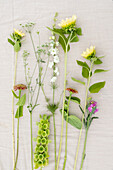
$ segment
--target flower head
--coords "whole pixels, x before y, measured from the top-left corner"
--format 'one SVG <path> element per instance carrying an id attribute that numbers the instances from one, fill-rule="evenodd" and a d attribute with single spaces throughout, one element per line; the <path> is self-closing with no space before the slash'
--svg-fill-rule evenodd
<path id="1" fill-rule="evenodd" d="M 95 46 L 90 46 L 90 48 L 87 48 L 86 51 L 85 51 L 80 55 L 87 59 L 91 59 L 96 53 Z"/>
<path id="2" fill-rule="evenodd" d="M 55 64 L 59 63 L 59 57 L 58 56 L 54 56 L 54 63 L 57 63 Z"/>
<path id="3" fill-rule="evenodd" d="M 53 76 L 50 82 L 52 83 L 56 83 L 55 82 L 57 78 L 55 75 L 54 78 Z"/>
<path id="4" fill-rule="evenodd" d="M 66 18 L 66 20 L 62 20 L 58 25 L 62 28 L 65 29 L 66 28 L 70 28 L 75 26 L 76 20 L 77 19 L 76 15 L 74 15 L 70 18 Z"/>
<path id="5" fill-rule="evenodd" d="M 18 30 L 14 29 L 14 33 L 20 36 L 20 37 L 24 37 L 25 35 L 26 34 L 21 31 L 17 29 Z"/>
<path id="6" fill-rule="evenodd" d="M 73 93 L 78 93 L 78 91 L 74 89 L 70 88 L 67 88 L 66 90 Z"/>
<path id="7" fill-rule="evenodd" d="M 14 86 L 14 87 L 15 92 L 17 90 L 23 90 L 27 89 L 27 86 L 23 84 L 18 84 Z"/>
<path id="8" fill-rule="evenodd" d="M 98 112 L 97 106 L 97 102 L 91 100 L 89 104 L 88 103 L 89 107 L 88 105 L 88 110 L 91 114 L 92 110 L 94 114 L 95 113 Z"/>

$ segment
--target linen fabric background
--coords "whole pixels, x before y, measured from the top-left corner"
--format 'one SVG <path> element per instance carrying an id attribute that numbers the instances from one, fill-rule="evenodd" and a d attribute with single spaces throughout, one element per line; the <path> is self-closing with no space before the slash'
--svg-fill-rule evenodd
<path id="1" fill-rule="evenodd" d="M 106 82 L 105 88 L 101 90 L 99 94 L 93 94 L 93 99 L 98 102 L 99 112 L 95 115 L 99 116 L 99 119 L 94 121 L 89 131 L 87 144 L 86 155 L 83 170 L 113 170 L 113 1 L 111 0 L 31 0 L 0 0 L 0 76 L 0 102 L 1 106 L 0 123 L 0 170 L 12 170 L 12 149 L 12 116 L 11 112 L 12 96 L 11 90 L 13 87 L 14 56 L 13 48 L 7 41 L 8 36 L 13 32 L 13 28 L 20 28 L 19 23 L 33 22 L 37 23 L 33 31 L 33 38 L 35 41 L 35 45 L 38 45 L 38 38 L 36 34 L 36 30 L 40 31 L 41 40 L 41 44 L 49 40 L 51 33 L 47 30 L 46 26 L 52 27 L 53 19 L 55 12 L 59 12 L 58 22 L 62 19 L 69 17 L 75 13 L 77 16 L 77 26 L 82 28 L 83 34 L 80 38 L 79 42 L 71 44 L 71 49 L 68 55 L 67 78 L 69 87 L 76 88 L 79 92 L 78 96 L 83 99 L 81 104 L 84 104 L 84 98 L 85 94 L 84 87 L 72 81 L 70 77 L 81 78 L 81 67 L 77 66 L 76 60 L 84 60 L 81 56 L 82 51 L 91 45 L 96 45 L 97 56 L 106 56 L 102 59 L 103 63 L 100 67 L 104 69 L 109 69 L 109 72 L 105 73 L 101 73 L 94 76 L 91 83 L 105 80 Z M 29 124 L 30 120 L 26 101 L 26 105 L 24 108 L 24 117 L 20 119 L 20 141 L 18 165 L 19 170 L 31 170 L 30 159 L 30 129 Z M 69 125 L 68 134 L 68 152 L 66 170 L 72 170 L 74 166 L 74 160 L 79 134 L 80 131 Z M 33 54 L 33 50 L 28 34 L 24 43 L 18 58 L 17 75 L 16 83 L 21 83 L 25 84 L 24 71 L 22 55 L 23 50 L 26 49 L 31 52 L 30 67 L 33 67 L 35 62 L 35 58 Z M 43 95 L 41 92 L 39 100 L 40 105 L 33 111 L 33 137 L 36 137 L 38 128 L 35 122 L 39 120 L 39 114 L 48 113 L 45 100 Z M 59 63 L 60 75 L 58 78 L 58 88 L 56 92 L 55 99 L 57 102 L 63 89 L 64 65 L 64 54 L 60 46 L 60 65 Z M 49 166 L 44 168 L 44 170 L 54 170 L 54 149 L 53 130 L 52 117 L 51 119 L 51 133 L 50 138 L 52 142 L 49 146 Z M 61 114 L 57 110 L 56 115 L 57 145 L 57 152 L 59 148 L 61 125 Z M 51 75 L 52 75 L 51 69 L 48 69 L 44 87 L 45 87 L 47 96 L 51 98 L 52 96 L 50 84 Z M 80 168 L 81 157 L 83 148 L 84 138 L 84 130 L 83 130 L 77 166 L 77 170 L 81 169 Z M 64 124 L 64 131 L 61 158 L 59 168 L 61 170 L 63 162 L 65 145 L 65 122 Z M 78 115 L 81 119 L 82 116 L 76 104 L 71 104 L 70 109 L 70 113 Z M 33 144 L 33 148 L 35 148 L 35 141 Z M 16 131 L 16 123 L 15 125 L 15 133 Z"/>

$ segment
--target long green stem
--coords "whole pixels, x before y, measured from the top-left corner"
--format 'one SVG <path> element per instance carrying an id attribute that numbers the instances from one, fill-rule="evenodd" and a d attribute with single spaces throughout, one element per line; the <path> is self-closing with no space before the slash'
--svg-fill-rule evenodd
<path id="1" fill-rule="evenodd" d="M 85 135 L 84 147 L 82 156 L 82 160 L 80 170 L 82 170 L 83 165 L 85 157 L 85 153 L 86 149 L 87 138 L 89 126 L 89 118 L 88 120 L 87 127 Z"/>
<path id="2" fill-rule="evenodd" d="M 14 168 L 14 170 L 16 170 L 17 163 L 18 159 L 19 149 L 19 106 L 18 108 L 18 116 L 17 129 L 17 150 L 15 163 Z M 21 96 L 21 90 L 19 90 L 19 100 Z"/>
<path id="3" fill-rule="evenodd" d="M 67 111 L 67 115 L 66 126 L 66 130 L 65 143 L 65 155 L 64 159 L 63 170 L 65 170 L 66 163 L 67 159 L 67 139 L 68 125 L 68 118 L 69 110 L 69 106 L 72 94 L 71 92 L 69 98 L 68 102 Z"/>
<path id="4" fill-rule="evenodd" d="M 32 129 L 32 111 L 30 114 L 30 124 L 31 136 L 31 166 L 32 170 L 33 170 L 33 142 Z"/>
<path id="5" fill-rule="evenodd" d="M 56 160 L 57 162 L 56 157 L 56 131 L 55 118 L 55 113 L 53 113 L 53 118 L 54 130 L 54 148 L 55 160 L 55 170 L 56 170 L 56 162 L 57 164 Z"/>
<path id="6" fill-rule="evenodd" d="M 14 130 L 15 126 L 14 121 L 14 94 L 12 97 L 12 130 L 13 144 L 13 167 L 14 169 L 15 161 L 15 134 Z M 13 86 L 15 86 L 16 76 L 16 74 L 17 70 L 16 72 L 17 68 L 17 63 L 18 53 L 16 52 L 15 64 L 14 75 L 14 79 Z"/>
<path id="7" fill-rule="evenodd" d="M 61 153 L 62 139 L 63 133 L 64 119 L 64 112 L 65 98 L 65 94 L 66 84 L 67 70 L 67 49 L 66 47 L 65 58 L 65 68 L 64 81 L 64 87 L 63 100 L 62 114 L 62 119 L 61 132 L 60 144 L 59 149 L 58 157 L 57 166 L 57 170 L 58 170 L 60 158 Z"/>
<path id="8" fill-rule="evenodd" d="M 86 108 L 88 95 L 88 91 L 90 83 L 91 78 L 91 74 L 93 66 L 93 62 L 92 60 L 91 65 L 89 72 L 89 77 L 87 83 L 86 90 L 85 99 L 84 112 L 85 113 L 86 112 Z M 74 166 L 74 170 L 76 169 L 77 161 L 79 150 L 81 138 L 83 129 L 84 113 L 82 117 L 82 128 L 81 128 L 79 136 L 77 149 L 76 154 Z"/>

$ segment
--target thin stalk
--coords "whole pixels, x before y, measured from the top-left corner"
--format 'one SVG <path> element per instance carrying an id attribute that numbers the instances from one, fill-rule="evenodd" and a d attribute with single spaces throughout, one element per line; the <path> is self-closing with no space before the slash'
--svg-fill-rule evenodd
<path id="1" fill-rule="evenodd" d="M 14 130 L 15 126 L 14 119 L 14 94 L 12 97 L 12 130 L 13 144 L 13 167 L 14 169 L 15 161 L 15 134 Z M 15 86 L 16 76 L 17 68 L 17 64 L 18 52 L 16 52 L 15 64 L 14 75 L 14 79 L 13 86 Z"/>
<path id="2" fill-rule="evenodd" d="M 89 72 L 89 77 L 87 81 L 86 91 L 85 98 L 84 112 L 85 114 L 86 110 L 87 100 L 88 96 L 88 92 L 91 78 L 91 74 L 93 66 L 93 62 L 94 63 L 92 60 L 91 65 Z M 76 169 L 77 161 L 79 150 L 81 138 L 83 129 L 84 113 L 82 117 L 82 127 L 80 131 L 78 142 L 78 144 L 76 154 L 74 166 L 74 170 Z"/>
<path id="3" fill-rule="evenodd" d="M 72 94 L 71 92 L 69 97 L 67 109 L 67 114 L 66 127 L 66 131 L 65 144 L 65 155 L 64 159 L 63 170 L 65 170 L 66 163 L 67 159 L 67 140 L 68 126 L 68 118 L 69 110 L 69 106 Z"/>
<path id="4" fill-rule="evenodd" d="M 53 118 L 54 130 L 54 147 L 55 159 L 55 170 L 56 170 L 57 166 L 56 153 L 56 131 L 55 118 L 55 113 L 53 113 Z"/>
<path id="5" fill-rule="evenodd" d="M 14 170 L 16 169 L 18 159 L 19 149 L 19 106 L 18 109 L 18 116 L 17 129 L 17 148 L 16 159 L 15 163 Z M 21 90 L 19 90 L 19 100 L 21 96 Z"/>
<path id="6" fill-rule="evenodd" d="M 57 166 L 57 170 L 58 170 L 60 158 L 61 153 L 62 139 L 63 133 L 64 119 L 64 112 L 65 98 L 65 94 L 66 84 L 67 70 L 67 48 L 66 46 L 65 59 L 65 68 L 64 81 L 64 87 L 63 100 L 62 114 L 62 119 L 61 132 L 60 144 L 59 149 L 58 157 Z"/>
<path id="7" fill-rule="evenodd" d="M 80 170 L 82 170 L 83 165 L 85 157 L 86 145 L 87 141 L 88 131 L 89 127 L 88 129 L 89 125 L 89 118 L 88 121 L 86 132 L 85 135 L 84 147 L 82 156 L 82 160 Z"/>
<path id="8" fill-rule="evenodd" d="M 30 124 L 31 136 L 31 166 L 32 170 L 33 170 L 33 142 L 32 129 L 32 111 L 30 114 Z"/>

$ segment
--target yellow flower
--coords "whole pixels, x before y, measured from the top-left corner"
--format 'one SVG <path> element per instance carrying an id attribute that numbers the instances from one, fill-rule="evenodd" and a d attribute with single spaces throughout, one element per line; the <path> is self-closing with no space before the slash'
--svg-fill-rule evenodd
<path id="1" fill-rule="evenodd" d="M 20 31 L 17 29 L 18 30 L 14 29 L 15 34 L 20 35 L 18 36 L 24 37 L 26 35 L 21 31 Z"/>
<path id="2" fill-rule="evenodd" d="M 77 17 L 75 16 L 77 15 L 74 15 L 70 18 L 66 18 L 66 20 L 62 20 L 58 25 L 62 28 L 65 28 L 75 25 Z"/>
<path id="3" fill-rule="evenodd" d="M 87 59 L 93 56 L 93 54 L 94 56 L 96 52 L 95 47 L 96 46 L 90 46 L 90 48 L 87 48 L 86 51 L 85 51 L 80 55 L 83 57 Z"/>

